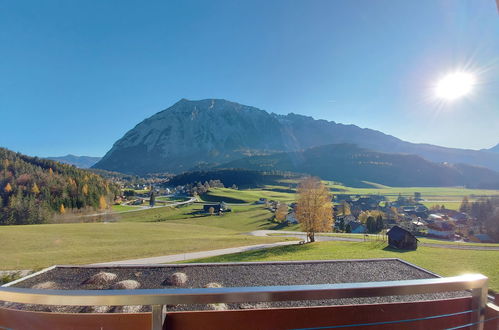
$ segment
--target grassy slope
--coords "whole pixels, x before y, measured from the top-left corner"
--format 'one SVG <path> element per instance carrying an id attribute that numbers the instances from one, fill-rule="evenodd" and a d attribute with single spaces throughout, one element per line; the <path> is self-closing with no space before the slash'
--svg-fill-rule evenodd
<path id="1" fill-rule="evenodd" d="M 282 241 L 282 237 L 265 238 L 241 235 L 241 233 L 257 229 L 269 229 L 275 225 L 269 222 L 270 212 L 265 210 L 260 206 L 245 206 L 235 207 L 233 213 L 222 216 L 202 216 L 195 213 L 201 209 L 201 203 L 181 208 L 159 208 L 116 215 L 120 220 L 115 223 L 94 223 L 60 224 L 0 227 L 0 242 L 2 242 L 2 253 L 0 257 L 0 269 L 30 269 L 57 264 L 75 264 L 99 262 L 173 254 L 271 242 Z"/>
<path id="2" fill-rule="evenodd" d="M 200 197 L 204 200 L 212 202 L 225 201 L 229 203 L 251 203 L 256 201 L 260 198 L 267 198 L 270 200 L 278 200 L 288 202 L 292 202 L 295 198 L 295 194 L 286 192 L 274 191 L 269 186 L 268 190 L 260 189 L 236 190 L 228 188 L 218 188 L 212 189 L 206 194 Z"/>
<path id="3" fill-rule="evenodd" d="M 2 253 L 0 257 L 0 269 L 14 269 L 42 267 L 53 264 L 70 263 L 86 263 L 170 254 L 260 243 L 286 239 L 282 237 L 263 238 L 247 237 L 239 234 L 258 229 L 279 229 L 268 220 L 272 215 L 260 205 L 247 205 L 231 206 L 234 211 L 223 216 L 203 216 L 199 212 L 203 204 L 195 204 L 179 208 L 159 208 L 127 213 L 114 214 L 117 223 L 107 224 L 94 223 L 84 224 L 59 224 L 28 226 L 0 227 L 0 242 L 2 242 Z M 287 182 L 281 187 L 274 186 L 263 189 L 240 190 L 226 189 L 214 189 L 207 195 L 216 200 L 224 197 L 239 200 L 246 203 L 253 202 L 262 197 L 290 202 L 295 198 L 293 193 L 278 191 L 284 189 L 288 189 L 291 182 Z M 405 188 L 357 189 L 340 186 L 344 189 L 352 189 L 351 193 L 373 193 L 377 192 L 384 193 L 391 192 L 395 197 L 401 190 L 412 194 L 415 190 L 438 198 L 438 194 L 445 194 L 459 198 L 466 194 L 491 194 L 499 191 L 480 191 L 455 188 Z M 287 230 L 299 229 L 295 226 L 281 228 Z M 478 251 L 485 254 L 489 251 Z M 448 260 L 448 255 L 442 259 Z"/>
<path id="4" fill-rule="evenodd" d="M 344 259 L 377 258 L 399 258 L 407 261 L 443 276 L 453 276 L 466 273 L 482 273 L 490 278 L 490 288 L 499 292 L 499 251 L 453 250 L 442 248 L 419 247 L 417 251 L 402 252 L 385 248 L 387 243 L 381 242 L 321 242 L 312 244 L 288 246 L 221 256 L 192 261 L 193 262 L 217 262 L 299 260 Z"/>

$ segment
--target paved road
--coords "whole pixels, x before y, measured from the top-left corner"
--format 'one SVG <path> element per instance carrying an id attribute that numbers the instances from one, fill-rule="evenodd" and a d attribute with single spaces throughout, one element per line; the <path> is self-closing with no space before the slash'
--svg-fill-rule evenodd
<path id="1" fill-rule="evenodd" d="M 124 260 L 93 264 L 94 265 L 108 265 L 110 266 L 115 265 L 136 264 L 134 265 L 155 264 L 170 263 L 179 261 L 196 259 L 222 255 L 236 253 L 269 248 L 273 247 L 291 245 L 300 243 L 299 241 L 287 241 L 281 242 L 264 244 L 245 246 L 213 250 L 196 252 L 163 256 L 145 258 Z"/>
<path id="2" fill-rule="evenodd" d="M 455 249 L 470 250 L 484 250 L 499 251 L 499 246 L 478 246 L 462 244 L 445 244 L 445 240 L 440 243 L 419 243 L 418 246 L 423 246 L 441 248 Z M 258 231 L 253 231 L 247 234 L 254 236 L 269 236 L 269 234 L 283 234 L 282 237 L 295 237 L 304 240 L 306 239 L 306 233 L 304 232 L 287 231 L 265 230 L 256 230 Z M 362 238 L 362 234 L 359 234 L 359 238 L 350 238 L 330 236 L 315 234 L 316 241 L 350 241 L 357 242 L 364 241 L 364 238 Z"/>

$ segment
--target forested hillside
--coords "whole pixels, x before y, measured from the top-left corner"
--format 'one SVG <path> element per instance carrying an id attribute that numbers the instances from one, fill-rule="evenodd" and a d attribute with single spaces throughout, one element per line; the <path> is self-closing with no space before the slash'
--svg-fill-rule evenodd
<path id="1" fill-rule="evenodd" d="M 270 171 L 274 170 L 304 173 L 318 176 L 324 179 L 338 181 L 350 186 L 362 186 L 364 181 L 375 182 L 390 186 L 464 186 L 470 188 L 499 189 L 499 173 L 486 168 L 459 164 L 435 163 L 415 155 L 381 153 L 361 148 L 351 144 L 336 144 L 306 149 L 300 152 L 278 153 L 266 156 L 252 156 L 220 165 L 221 168 L 240 168 L 263 171 Z"/>
<path id="2" fill-rule="evenodd" d="M 85 209 L 104 209 L 108 207 L 117 193 L 117 187 L 99 176 L 88 171 L 79 169 L 73 166 L 34 157 L 29 157 L 0 147 L 0 224 L 4 225 L 17 224 L 31 224 L 47 222 L 52 216 Z"/>

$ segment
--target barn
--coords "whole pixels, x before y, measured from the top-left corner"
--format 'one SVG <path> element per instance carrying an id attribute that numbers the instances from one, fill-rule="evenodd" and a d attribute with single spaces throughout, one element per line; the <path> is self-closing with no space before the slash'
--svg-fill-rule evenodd
<path id="1" fill-rule="evenodd" d="M 417 250 L 417 245 L 418 239 L 414 235 L 408 231 L 398 226 L 393 226 L 387 233 L 389 241 L 389 246 L 397 249 L 412 250 Z"/>

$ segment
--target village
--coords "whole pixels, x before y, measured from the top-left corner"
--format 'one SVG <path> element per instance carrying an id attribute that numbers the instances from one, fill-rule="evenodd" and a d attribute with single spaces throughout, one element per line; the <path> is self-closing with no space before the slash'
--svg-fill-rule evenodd
<path id="1" fill-rule="evenodd" d="M 420 193 L 415 192 L 413 197 L 404 197 L 400 195 L 395 201 L 388 201 L 387 197 L 379 194 L 361 195 L 350 195 L 342 194 L 334 196 L 334 205 L 332 211 L 334 221 L 331 231 L 339 233 L 371 234 L 384 232 L 395 226 L 399 227 L 416 236 L 455 241 L 487 243 L 493 243 L 492 238 L 484 232 L 483 223 L 471 215 L 471 204 L 465 196 L 459 211 L 445 208 L 445 206 L 435 206 L 430 209 L 421 203 L 423 199 Z M 296 215 L 296 203 L 287 204 L 277 201 L 261 198 L 255 203 L 264 205 L 273 212 L 275 221 L 287 225 L 299 224 Z"/>

